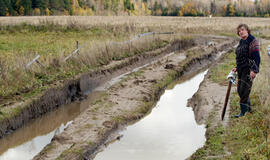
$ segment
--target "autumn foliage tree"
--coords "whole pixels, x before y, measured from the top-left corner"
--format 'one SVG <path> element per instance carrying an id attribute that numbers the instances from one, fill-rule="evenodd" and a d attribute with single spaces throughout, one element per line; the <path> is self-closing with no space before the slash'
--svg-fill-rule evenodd
<path id="1" fill-rule="evenodd" d="M 197 11 L 196 9 L 193 1 L 190 1 L 188 2 L 180 9 L 179 14 L 181 16 L 197 16 Z"/>
<path id="2" fill-rule="evenodd" d="M 226 8 L 226 16 L 235 16 L 235 10 L 234 6 L 230 3 L 229 3 Z"/>
<path id="3" fill-rule="evenodd" d="M 213 16 L 252 16 L 269 17 L 270 13 L 270 0 L 0 0 L 0 16 L 37 15 L 143 15 L 166 16 L 207 16 L 211 14 Z"/>

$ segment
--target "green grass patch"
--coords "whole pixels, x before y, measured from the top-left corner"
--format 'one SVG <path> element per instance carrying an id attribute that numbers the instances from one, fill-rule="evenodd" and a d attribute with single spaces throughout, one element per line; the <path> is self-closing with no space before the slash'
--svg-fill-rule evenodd
<path id="1" fill-rule="evenodd" d="M 210 80 L 216 83 L 218 83 L 222 85 L 227 85 L 228 81 L 226 78 L 227 76 L 234 67 L 236 66 L 235 61 L 235 55 L 232 51 L 232 53 L 230 53 L 223 58 L 221 64 L 218 65 L 210 70 Z"/>
<path id="2" fill-rule="evenodd" d="M 242 117 L 238 119 L 232 118 L 226 131 L 226 139 L 227 145 L 232 155 L 228 158 L 233 159 L 270 159 L 270 144 L 268 138 L 270 132 L 269 128 L 270 124 L 268 119 L 270 111 L 269 107 L 263 106 L 260 102 L 259 97 L 253 92 L 250 97 L 252 105 L 254 111 L 252 114 L 248 113 L 245 117 Z M 235 92 L 231 97 L 231 111 L 230 115 L 234 115 L 240 112 L 239 102 L 239 98 Z"/>
<path id="3" fill-rule="evenodd" d="M 41 31 L 37 30 L 32 30 L 28 28 L 24 30 L 16 30 L 10 34 L 10 30 L 1 30 L 0 45 L 0 53 L 7 56 L 25 55 L 35 52 L 41 55 L 45 55 L 47 56 L 56 54 L 57 55 L 62 52 L 70 52 L 76 48 L 76 41 L 83 42 L 88 42 L 100 40 L 101 41 L 106 39 L 119 38 L 124 38 L 124 36 L 120 37 L 115 37 L 113 33 L 103 29 L 95 29 L 97 28 L 82 30 L 55 30 L 45 29 Z M 35 26 L 38 27 L 40 26 Z"/>
<path id="4" fill-rule="evenodd" d="M 225 152 L 223 147 L 224 137 L 223 138 L 225 130 L 223 126 L 220 124 L 219 126 L 214 129 L 206 133 L 207 140 L 204 146 L 196 151 L 190 158 L 192 160 L 197 160 L 208 159 L 208 157 L 213 157 L 223 155 Z M 217 157 L 216 159 L 218 159 Z"/>
<path id="5" fill-rule="evenodd" d="M 221 32 L 217 34 L 219 35 L 229 37 L 234 37 L 235 38 L 239 36 L 237 35 L 235 31 L 235 33 L 229 32 Z"/>

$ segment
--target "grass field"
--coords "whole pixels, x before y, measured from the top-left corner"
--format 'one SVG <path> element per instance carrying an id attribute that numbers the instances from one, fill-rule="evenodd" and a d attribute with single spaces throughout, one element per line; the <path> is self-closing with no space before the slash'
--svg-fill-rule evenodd
<path id="1" fill-rule="evenodd" d="M 118 60 L 158 48 L 165 46 L 168 42 L 168 38 L 163 39 L 159 36 L 152 36 L 149 38 L 141 38 L 140 41 L 135 41 L 131 43 L 119 44 L 115 44 L 111 42 L 120 42 L 128 39 L 136 34 L 135 32 L 131 31 L 126 32 L 114 31 L 96 27 L 92 28 L 67 27 L 51 24 L 40 26 L 35 26 L 24 24 L 20 25 L 12 26 L 1 26 L 0 47 L 0 83 L 2 84 L 0 88 L 0 100 L 7 99 L 13 96 L 11 95 L 28 93 L 34 89 L 32 88 L 38 89 L 56 81 L 66 79 L 75 75 L 97 69 L 101 66 L 108 63 L 113 60 Z M 41 55 L 39 61 L 46 67 L 44 68 L 34 64 L 26 71 L 24 68 L 37 54 Z M 82 46 L 79 55 L 75 55 L 70 59 L 64 63 L 64 58 L 71 54 L 76 48 L 76 41 L 78 41 L 80 46 Z"/>
<path id="2" fill-rule="evenodd" d="M 247 23 L 254 30 L 260 30 L 263 36 L 267 39 L 267 34 L 270 27 L 270 18 L 255 18 L 217 17 L 213 18 L 203 17 L 153 17 L 149 16 L 137 17 L 110 16 L 112 17 L 94 16 L 89 17 L 81 16 L 76 17 L 66 16 L 52 16 L 48 17 L 44 16 L 42 17 L 0 17 L 0 94 L 0 104 L 9 99 L 17 100 L 13 95 L 22 95 L 22 97 L 27 97 L 33 93 L 39 92 L 41 88 L 46 89 L 46 85 L 60 80 L 67 79 L 73 76 L 95 69 L 113 60 L 117 60 L 132 56 L 146 51 L 161 47 L 168 43 L 172 36 L 151 36 L 139 39 L 131 44 L 116 45 L 110 42 L 120 42 L 131 38 L 138 34 L 152 31 L 161 32 L 173 32 L 183 34 L 195 33 L 196 34 L 215 34 L 229 36 L 236 36 L 235 31 L 236 26 L 240 23 Z M 79 56 L 75 56 L 66 63 L 63 63 L 63 59 L 71 53 L 76 47 L 76 40 L 83 46 Z M 24 70 L 25 65 L 34 58 L 37 53 L 41 56 L 39 60 L 45 67 L 45 69 L 35 64 L 29 68 L 29 72 Z"/>

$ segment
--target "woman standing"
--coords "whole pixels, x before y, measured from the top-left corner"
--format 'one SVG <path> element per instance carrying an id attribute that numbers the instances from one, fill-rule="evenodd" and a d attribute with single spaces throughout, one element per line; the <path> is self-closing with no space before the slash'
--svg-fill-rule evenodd
<path id="1" fill-rule="evenodd" d="M 250 102 L 249 97 L 251 91 L 252 83 L 253 80 L 259 72 L 260 58 L 259 44 L 255 37 L 250 33 L 249 27 L 245 24 L 240 24 L 237 28 L 237 33 L 240 37 L 241 39 L 235 51 L 236 55 L 236 66 L 237 67 L 233 68 L 233 71 L 238 73 L 238 80 L 237 91 L 239 95 L 240 99 L 240 104 L 241 112 L 239 115 L 235 115 L 236 118 L 238 118 L 245 115 L 246 111 L 251 112 L 251 106 Z"/>

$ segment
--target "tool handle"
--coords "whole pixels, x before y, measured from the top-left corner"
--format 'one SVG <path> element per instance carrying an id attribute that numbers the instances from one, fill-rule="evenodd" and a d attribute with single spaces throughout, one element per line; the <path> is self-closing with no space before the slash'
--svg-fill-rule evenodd
<path id="1" fill-rule="evenodd" d="M 230 80 L 228 86 L 227 91 L 227 92 L 224 105 L 222 112 L 221 118 L 223 122 L 225 114 L 227 106 L 227 105 L 229 98 L 231 87 L 232 84 Z"/>

